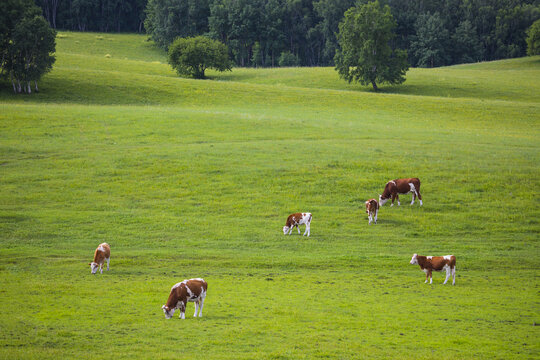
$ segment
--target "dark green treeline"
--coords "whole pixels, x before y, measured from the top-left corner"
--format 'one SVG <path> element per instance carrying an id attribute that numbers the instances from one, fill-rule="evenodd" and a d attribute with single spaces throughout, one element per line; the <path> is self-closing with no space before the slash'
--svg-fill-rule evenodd
<path id="1" fill-rule="evenodd" d="M 226 43 L 236 64 L 240 66 L 268 66 L 291 65 L 315 66 L 332 65 L 337 43 L 335 34 L 346 10 L 351 7 L 368 1 L 338 0 L 34 0 L 42 7 L 45 18 L 50 22 L 53 28 L 80 31 L 121 32 L 146 32 L 160 47 L 167 48 L 176 37 L 205 35 Z M 460 63 L 526 56 L 526 31 L 540 16 L 540 0 L 380 0 L 381 4 L 390 6 L 397 25 L 392 47 L 407 50 L 410 64 L 414 66 L 433 67 Z"/>

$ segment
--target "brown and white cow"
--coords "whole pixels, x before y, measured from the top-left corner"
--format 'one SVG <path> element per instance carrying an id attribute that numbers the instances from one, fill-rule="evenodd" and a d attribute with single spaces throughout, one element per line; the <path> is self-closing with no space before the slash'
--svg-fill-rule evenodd
<path id="1" fill-rule="evenodd" d="M 453 285 L 455 285 L 456 259 L 455 255 L 437 256 L 422 256 L 417 254 L 413 254 L 410 264 L 418 264 L 422 270 L 426 273 L 426 284 L 430 279 L 430 285 L 432 282 L 432 271 L 439 271 L 446 270 L 446 278 L 444 282 L 445 285 L 452 274 L 453 280 Z"/>
<path id="2" fill-rule="evenodd" d="M 407 194 L 412 191 L 412 198 L 411 205 L 413 205 L 416 197 L 418 197 L 421 206 L 423 205 L 422 198 L 420 191 L 420 180 L 417 178 L 409 178 L 405 179 L 397 179 L 389 181 L 385 186 L 383 193 L 379 197 L 379 203 L 382 207 L 391 197 L 392 201 L 391 207 L 394 205 L 394 200 L 397 199 L 398 205 L 400 205 L 399 194 Z"/>
<path id="3" fill-rule="evenodd" d="M 187 302 L 195 302 L 195 310 L 194 317 L 197 317 L 197 312 L 199 312 L 199 317 L 202 317 L 202 310 L 207 291 L 207 285 L 206 281 L 200 278 L 194 278 L 196 279 L 185 280 L 176 284 L 172 287 L 166 304 L 162 306 L 166 319 L 172 318 L 176 309 L 180 310 L 179 319 L 185 319 L 185 313 Z"/>
<path id="4" fill-rule="evenodd" d="M 367 224 L 371 224 L 374 216 L 374 221 L 376 225 L 377 221 L 377 218 L 379 206 L 377 200 L 373 199 L 369 199 L 369 200 L 365 202 L 366 208 L 366 212 L 368 215 L 369 223 Z"/>
<path id="5" fill-rule="evenodd" d="M 107 263 L 107 271 L 109 270 L 110 254 L 110 246 L 106 243 L 101 243 L 95 251 L 94 258 L 93 262 L 89 263 L 91 267 L 91 274 L 95 274 L 99 268 L 101 275 L 103 271 L 102 267 L 103 267 L 105 260 Z"/>
<path id="6" fill-rule="evenodd" d="M 310 225 L 312 218 L 312 213 L 295 213 L 290 215 L 289 215 L 287 219 L 286 224 L 283 228 L 284 235 L 291 234 L 294 227 L 296 226 L 299 234 L 300 234 L 299 225 L 304 224 L 306 225 L 305 231 L 303 235 L 304 237 L 307 233 L 308 238 L 310 235 Z"/>

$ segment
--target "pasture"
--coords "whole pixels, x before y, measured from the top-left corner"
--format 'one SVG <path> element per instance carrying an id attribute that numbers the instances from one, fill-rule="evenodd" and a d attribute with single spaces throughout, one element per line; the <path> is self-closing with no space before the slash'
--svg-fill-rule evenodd
<path id="1" fill-rule="evenodd" d="M 540 123 L 540 57 L 431 69 L 411 69 L 403 86 L 383 87 L 380 93 L 340 80 L 333 68 L 273 69 L 234 69 L 229 73 L 208 73 L 213 81 L 178 78 L 167 64 L 165 54 L 148 43 L 145 36 L 61 32 L 57 40 L 57 61 L 53 70 L 40 83 L 40 94 L 13 95 L 9 83 L 0 85 L 0 359 L 114 358 L 161 359 L 531 359 L 540 357 L 539 165 Z M 175 282 L 202 276 L 209 284 L 202 318 L 193 319 L 194 303 L 188 303 L 185 320 L 165 319 L 161 308 Z M 420 177 L 424 206 L 409 206 L 411 195 L 400 196 L 402 207 L 381 207 L 377 225 L 368 225 L 364 201 L 380 194 L 388 180 L 400 177 Z M 434 273 L 432 286 L 424 284 L 424 272 L 409 263 L 412 254 L 457 256 L 456 286 L 442 285 L 445 273 Z M 289 213 L 312 212 L 311 237 L 283 235 L 282 228 Z M 96 246 L 103 241 L 111 245 L 110 271 L 91 276 L 89 266 Z"/>

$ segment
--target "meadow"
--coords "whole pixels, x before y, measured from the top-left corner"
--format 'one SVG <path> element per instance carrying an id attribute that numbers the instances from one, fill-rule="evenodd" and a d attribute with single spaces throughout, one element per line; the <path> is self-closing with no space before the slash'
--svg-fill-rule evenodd
<path id="1" fill-rule="evenodd" d="M 410 69 L 402 86 L 383 86 L 380 93 L 339 79 L 333 68 L 235 69 L 227 73 L 209 72 L 210 80 L 180 79 L 167 64 L 166 55 L 143 36 L 61 32 L 57 39 L 57 62 L 40 83 L 40 93 L 14 96 L 7 81 L 0 84 L 0 358 L 9 359 L 125 359 L 532 359 L 540 357 L 539 165 L 540 161 L 540 56 L 435 69 Z M 193 319 L 194 304 L 187 305 L 186 320 L 165 319 L 161 308 L 175 282 L 202 276 L 209 284 L 202 318 Z M 409 206 L 410 195 L 401 196 L 401 207 L 382 206 L 377 225 L 369 225 L 363 202 L 381 193 L 388 179 L 419 176 L 424 205 Z M 424 284 L 424 272 L 409 264 L 412 254 L 457 256 L 456 286 L 443 285 L 444 273 L 434 273 L 432 286 Z M 282 228 L 288 215 L 299 210 L 312 212 L 311 237 L 283 235 Z M 92 276 L 88 264 L 101 241 L 111 245 L 111 271 Z"/>

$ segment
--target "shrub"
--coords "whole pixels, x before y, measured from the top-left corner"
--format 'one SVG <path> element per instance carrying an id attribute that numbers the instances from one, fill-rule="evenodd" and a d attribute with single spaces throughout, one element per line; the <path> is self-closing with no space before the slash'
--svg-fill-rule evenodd
<path id="1" fill-rule="evenodd" d="M 231 63 L 228 56 L 228 50 L 227 46 L 215 40 L 202 36 L 188 38 L 177 38 L 172 44 L 169 49 L 169 64 L 181 75 L 193 76 L 194 78 L 201 79 L 205 78 L 205 69 L 212 68 L 218 71 L 222 71 L 231 70 Z"/>

